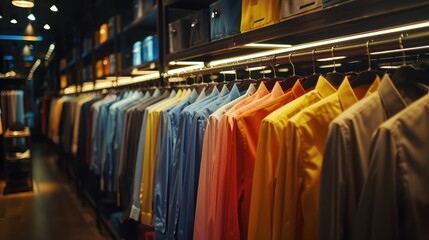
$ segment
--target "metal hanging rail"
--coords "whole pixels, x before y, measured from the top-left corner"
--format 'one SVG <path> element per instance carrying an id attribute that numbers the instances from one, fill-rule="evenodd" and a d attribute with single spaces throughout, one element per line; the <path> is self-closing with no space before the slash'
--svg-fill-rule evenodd
<path id="1" fill-rule="evenodd" d="M 427 30 L 422 32 L 408 34 L 404 33 L 399 33 L 394 37 L 390 36 L 389 38 L 381 40 L 374 40 L 370 38 L 364 40 L 360 40 L 359 43 L 339 45 L 335 44 L 330 46 L 324 46 L 320 48 L 309 48 L 304 51 L 289 52 L 285 53 L 262 57 L 220 65 L 212 67 L 208 66 L 172 74 L 164 74 L 165 77 L 174 77 L 194 75 L 204 75 L 211 74 L 227 70 L 235 70 L 266 65 L 281 64 L 289 63 L 289 57 L 290 53 L 293 53 L 292 58 L 294 63 L 305 62 L 310 62 L 315 55 L 318 58 L 332 58 L 332 47 L 335 46 L 335 56 L 345 56 L 349 57 L 358 56 L 363 56 L 367 55 L 366 41 L 371 41 L 370 45 L 371 55 L 386 54 L 397 51 L 400 47 L 399 40 L 400 35 L 403 34 L 402 42 L 404 47 L 404 51 L 411 50 L 416 50 L 429 49 L 429 31 Z"/>

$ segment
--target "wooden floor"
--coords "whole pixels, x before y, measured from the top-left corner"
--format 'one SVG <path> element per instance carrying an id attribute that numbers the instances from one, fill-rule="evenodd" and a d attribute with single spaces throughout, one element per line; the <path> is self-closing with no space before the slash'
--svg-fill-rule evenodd
<path id="1" fill-rule="evenodd" d="M 68 183 L 63 173 L 58 169 L 55 158 L 51 151 L 46 144 L 35 143 L 33 149 L 33 179 L 34 191 L 30 193 L 21 193 L 3 196 L 4 181 L 0 183 L 0 239 L 5 240 L 25 240 L 30 239 L 51 240 L 66 240 L 71 239 L 87 240 L 110 239 L 107 233 L 101 235 L 96 227 L 93 209 L 88 206 L 82 206 L 78 200 L 72 185 Z"/>

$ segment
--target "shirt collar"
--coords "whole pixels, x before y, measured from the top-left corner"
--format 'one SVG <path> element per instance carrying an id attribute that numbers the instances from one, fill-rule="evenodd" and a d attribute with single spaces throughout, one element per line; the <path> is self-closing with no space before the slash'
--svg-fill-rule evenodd
<path id="1" fill-rule="evenodd" d="M 261 82 L 255 93 L 256 94 L 262 96 L 267 95 L 265 94 L 269 94 L 269 92 L 267 88 L 266 87 L 264 82 Z"/>
<path id="2" fill-rule="evenodd" d="M 226 85 L 224 85 L 221 90 L 221 91 L 218 96 L 218 98 L 219 98 L 228 94 L 229 92 L 229 91 Z M 234 87 L 236 86 L 234 83 Z"/>
<path id="3" fill-rule="evenodd" d="M 324 98 L 331 95 L 337 91 L 323 76 L 319 76 L 319 78 L 316 85 L 315 90 Z"/>
<path id="4" fill-rule="evenodd" d="M 394 115 L 408 106 L 393 83 L 389 76 L 390 75 L 385 74 L 377 90 L 380 95 L 384 108 L 389 117 L 393 116 Z"/>
<path id="5" fill-rule="evenodd" d="M 345 77 L 345 78 L 339 87 L 337 92 L 342 106 L 344 110 L 348 108 L 354 104 L 359 100 L 356 96 L 354 91 L 350 84 L 350 83 L 347 77 Z M 369 95 L 375 91 L 379 85 L 380 81 L 381 80 L 377 77 L 369 87 L 366 92 L 365 96 Z"/>
<path id="6" fill-rule="evenodd" d="M 282 88 L 279 83 L 280 82 L 276 82 L 271 92 L 270 99 L 274 99 L 283 95 L 284 93 Z"/>
<path id="7" fill-rule="evenodd" d="M 254 84 L 250 84 L 250 85 L 245 94 L 245 95 L 249 95 L 249 96 L 254 94 L 256 92 L 256 88 Z"/>
<path id="8" fill-rule="evenodd" d="M 299 80 L 297 80 L 293 86 L 291 90 L 292 94 L 293 92 L 294 98 L 297 98 L 305 94 L 306 93 L 305 90 L 301 84 Z"/>

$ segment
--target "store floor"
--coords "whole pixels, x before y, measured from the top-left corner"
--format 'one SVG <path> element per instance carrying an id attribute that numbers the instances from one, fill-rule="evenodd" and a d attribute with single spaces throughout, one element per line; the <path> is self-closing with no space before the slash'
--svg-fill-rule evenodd
<path id="1" fill-rule="evenodd" d="M 96 227 L 94 212 L 88 205 L 82 206 L 75 193 L 73 186 L 67 180 L 64 173 L 59 170 L 55 161 L 55 156 L 45 143 L 34 143 L 33 154 L 33 182 L 34 191 L 31 193 L 21 193 L 3 196 L 4 180 L 0 184 L 0 239 L 9 240 L 25 240 L 30 239 L 51 240 L 67 240 L 72 239 L 87 240 L 110 239 L 106 232 L 105 236 L 101 235 Z"/>

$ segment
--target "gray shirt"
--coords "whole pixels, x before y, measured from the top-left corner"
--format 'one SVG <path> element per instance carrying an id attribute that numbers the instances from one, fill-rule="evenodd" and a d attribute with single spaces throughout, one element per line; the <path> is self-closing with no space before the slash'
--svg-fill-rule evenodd
<path id="1" fill-rule="evenodd" d="M 321 177 L 321 183 L 319 203 L 319 239 L 349 239 L 358 202 L 368 171 L 369 161 L 370 144 L 373 133 L 382 123 L 406 107 L 407 105 L 387 74 L 382 80 L 376 92 L 363 99 L 345 111 L 331 122 L 327 141 L 325 146 L 323 163 Z"/>
<path id="2" fill-rule="evenodd" d="M 429 95 L 426 95 L 381 125 L 375 134 L 371 142 L 370 163 L 367 180 L 364 186 L 356 215 L 353 231 L 353 239 L 427 239 L 429 235 L 429 149 Z"/>

